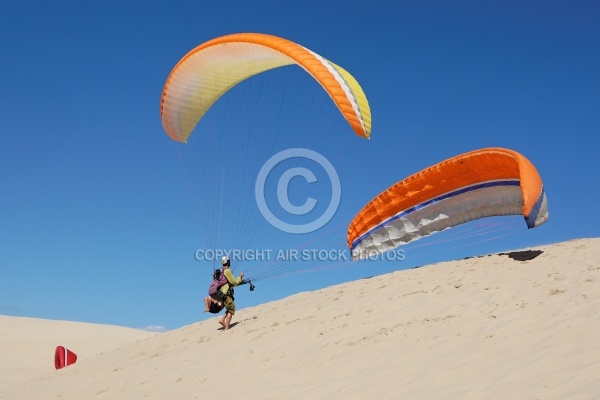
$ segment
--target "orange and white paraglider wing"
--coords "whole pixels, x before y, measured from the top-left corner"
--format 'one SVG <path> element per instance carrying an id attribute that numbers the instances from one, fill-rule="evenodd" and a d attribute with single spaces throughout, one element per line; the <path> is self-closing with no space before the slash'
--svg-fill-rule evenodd
<path id="1" fill-rule="evenodd" d="M 342 68 L 332 63 L 315 53 L 291 41 L 271 35 L 252 33 L 243 33 L 224 36 L 205 42 L 191 51 L 174 67 L 165 84 L 162 95 L 160 109 L 161 117 L 164 129 L 171 138 L 180 142 L 186 142 L 196 125 L 211 106 L 226 92 L 240 82 L 257 74 L 275 68 L 295 64 L 301 67 L 316 79 L 329 95 L 353 129 L 358 135 L 369 138 L 371 130 L 371 113 L 365 94 L 355 78 Z"/>
<path id="2" fill-rule="evenodd" d="M 537 227 L 548 219 L 547 200 L 539 173 L 530 161 L 516 151 L 499 148 L 488 148 L 470 152 L 451 158 L 413 175 L 395 184 L 380 194 L 364 207 L 351 222 L 348 229 L 347 241 L 354 259 L 361 259 L 390 250 L 404 244 L 469 221 L 491 216 L 514 215 L 523 215 L 529 228 Z"/>

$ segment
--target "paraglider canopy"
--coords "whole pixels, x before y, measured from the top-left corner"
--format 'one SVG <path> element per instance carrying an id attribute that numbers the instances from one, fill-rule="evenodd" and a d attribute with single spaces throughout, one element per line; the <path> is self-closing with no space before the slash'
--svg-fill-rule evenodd
<path id="1" fill-rule="evenodd" d="M 191 51 L 179 61 L 170 74 L 164 86 L 160 107 L 161 120 L 166 133 L 174 140 L 185 143 L 196 125 L 206 112 L 224 93 L 241 82 L 259 73 L 280 67 L 295 64 L 307 71 L 323 88 L 329 95 L 357 135 L 369 138 L 371 130 L 371 114 L 367 99 L 362 89 L 354 77 L 344 69 L 298 44 L 276 36 L 256 33 L 242 33 L 218 37 L 202 44 Z"/>
<path id="2" fill-rule="evenodd" d="M 489 216 L 522 215 L 529 228 L 534 228 L 546 222 L 549 216 L 546 196 L 540 175 L 532 163 L 517 151 L 501 148 L 485 148 L 456 156 L 425 169 L 396 183 L 377 196 L 360 211 L 351 222 L 348 229 L 347 241 L 354 259 L 362 259 L 372 255 L 382 253 L 407 243 L 466 222 Z"/>

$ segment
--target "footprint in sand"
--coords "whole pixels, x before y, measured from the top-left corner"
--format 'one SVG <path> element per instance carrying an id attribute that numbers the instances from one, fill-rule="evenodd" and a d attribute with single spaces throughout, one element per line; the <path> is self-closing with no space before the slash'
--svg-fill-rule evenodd
<path id="1" fill-rule="evenodd" d="M 564 293 L 566 292 L 566 290 L 558 289 L 554 289 L 549 292 L 549 294 L 550 296 Z"/>

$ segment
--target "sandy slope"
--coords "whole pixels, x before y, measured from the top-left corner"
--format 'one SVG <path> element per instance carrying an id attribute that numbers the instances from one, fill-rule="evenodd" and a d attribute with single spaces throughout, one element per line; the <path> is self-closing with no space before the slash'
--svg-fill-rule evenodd
<path id="1" fill-rule="evenodd" d="M 517 262 L 506 255 L 494 255 L 438 264 L 348 283 L 238 311 L 234 320 L 237 324 L 229 331 L 220 331 L 215 318 L 141 340 L 129 336 L 121 348 L 82 358 L 76 364 L 62 370 L 32 374 L 26 383 L 0 387 L 0 399 L 207 399 L 215 396 L 233 399 L 530 399 L 595 399 L 600 397 L 600 239 L 582 239 L 534 248 L 544 252 L 533 260 Z M 26 346 L 38 337 L 15 339 L 14 345 Z M 62 328 L 63 322 L 37 321 Z M 119 337 L 122 328 L 105 327 Z M 6 319 L 0 319 L 0 331 L 5 331 Z"/>
<path id="2" fill-rule="evenodd" d="M 154 336 L 154 333 L 128 328 L 94 324 L 19 317 L 12 317 L 0 315 L 0 351 L 2 363 L 0 365 L 0 395 L 3 388 L 27 381 L 32 376 L 54 371 L 54 351 L 58 344 L 75 351 L 79 359 L 88 359 L 110 349 L 118 348 L 137 340 Z"/>

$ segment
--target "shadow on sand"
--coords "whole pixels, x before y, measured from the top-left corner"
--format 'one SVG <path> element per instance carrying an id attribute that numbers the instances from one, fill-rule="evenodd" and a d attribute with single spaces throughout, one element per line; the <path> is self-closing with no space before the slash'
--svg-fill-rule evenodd
<path id="1" fill-rule="evenodd" d="M 544 252 L 540 250 L 527 250 L 525 251 L 517 251 L 506 253 L 499 253 L 495 254 L 501 256 L 506 255 L 510 258 L 516 261 L 525 261 L 532 260 Z M 467 259 L 487 257 L 494 255 L 494 254 L 489 254 L 491 255 L 484 256 L 466 257 L 462 259 L 467 261 Z"/>
<path id="2" fill-rule="evenodd" d="M 526 261 L 531 260 L 537 257 L 544 252 L 540 250 L 527 250 L 525 251 L 518 251 L 506 253 L 500 253 L 497 255 L 506 255 L 510 258 L 516 261 Z"/>
<path id="3" fill-rule="evenodd" d="M 229 329 L 231 329 L 235 327 L 235 326 L 239 324 L 239 322 L 234 322 L 229 325 Z M 219 329 L 218 327 L 218 330 L 223 331 L 224 329 L 224 327 L 220 327 Z"/>

